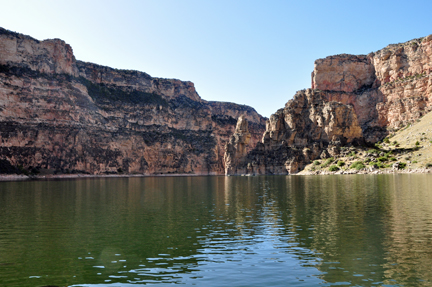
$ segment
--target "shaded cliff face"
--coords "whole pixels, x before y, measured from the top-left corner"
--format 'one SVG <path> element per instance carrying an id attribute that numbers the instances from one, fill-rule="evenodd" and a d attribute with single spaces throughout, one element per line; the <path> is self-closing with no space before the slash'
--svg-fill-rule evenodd
<path id="1" fill-rule="evenodd" d="M 246 155 L 236 159 L 237 166 L 231 166 L 230 171 L 235 170 L 239 173 L 274 174 L 296 173 L 313 160 L 338 155 L 340 146 L 353 144 L 376 143 L 392 132 L 416 120 L 431 110 L 432 84 L 432 34 L 430 36 L 400 44 L 392 45 L 374 53 L 359 56 L 343 54 L 316 60 L 312 78 L 312 89 L 298 92 L 286 106 L 273 114 L 267 122 L 262 142 Z M 239 156 L 235 151 L 228 149 L 225 158 Z M 231 140 L 235 143 L 235 133 Z"/>
<path id="2" fill-rule="evenodd" d="M 9 161 L 13 166 L 22 166 L 27 169 L 45 172 L 76 172 L 96 174 L 123 172 L 149 174 L 174 173 L 207 174 L 224 174 L 223 159 L 224 147 L 229 137 L 234 131 L 237 117 L 243 114 L 250 120 L 256 134 L 263 134 L 265 120 L 253 108 L 229 103 L 206 102 L 200 98 L 192 83 L 173 79 L 154 78 L 143 72 L 120 70 L 75 60 L 71 47 L 60 40 L 39 41 L 30 37 L 0 29 L 0 159 Z M 251 138 L 251 144 L 256 144 L 260 137 Z"/>

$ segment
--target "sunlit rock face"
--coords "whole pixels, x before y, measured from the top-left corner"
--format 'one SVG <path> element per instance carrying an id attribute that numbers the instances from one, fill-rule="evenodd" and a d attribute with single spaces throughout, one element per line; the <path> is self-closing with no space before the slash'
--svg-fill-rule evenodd
<path id="1" fill-rule="evenodd" d="M 323 91 L 328 101 L 335 101 L 354 106 L 355 110 L 363 131 L 366 141 L 374 143 L 381 139 L 391 130 L 400 128 L 414 121 L 431 110 L 432 82 L 431 78 L 432 64 L 432 35 L 422 38 L 416 39 L 400 44 L 390 45 L 383 49 L 365 56 L 343 55 L 332 56 L 317 60 L 312 75 L 312 88 Z"/>
<path id="2" fill-rule="evenodd" d="M 252 132 L 250 144 L 256 145 L 265 129 L 265 119 L 251 107 L 230 103 L 208 102 L 200 98 L 192 83 L 173 79 L 154 78 L 143 72 L 115 69 L 75 60 L 71 46 L 58 39 L 41 41 L 0 28 L 0 159 L 9 161 L 12 165 L 39 172 L 106 174 L 112 173 L 165 174 L 177 173 L 196 174 L 224 174 L 223 156 L 225 144 L 235 129 L 237 118 L 242 115 L 249 120 Z"/>
<path id="3" fill-rule="evenodd" d="M 289 174 L 296 173 L 312 160 L 318 158 L 324 150 L 329 150 L 334 153 L 334 150 L 343 145 L 363 141 L 362 131 L 352 106 L 342 104 L 338 102 L 327 102 L 320 92 L 309 89 L 298 92 L 286 105 L 285 108 L 279 110 L 269 118 L 266 124 L 266 130 L 263 135 L 262 141 L 246 155 L 240 151 L 244 151 L 243 145 L 248 145 L 243 132 L 235 132 L 227 145 L 225 158 L 232 160 L 226 163 L 226 173 L 273 174 Z"/>
<path id="4" fill-rule="evenodd" d="M 247 153 L 247 148 L 251 140 L 251 133 L 249 132 L 248 123 L 244 116 L 240 116 L 238 119 L 235 131 L 228 141 L 225 146 L 224 160 L 225 170 L 225 174 L 229 174 L 246 173 L 244 172 L 236 169 L 242 165 L 240 161 L 244 158 Z"/>
<path id="5" fill-rule="evenodd" d="M 312 89 L 327 90 L 350 93 L 365 87 L 370 87 L 375 81 L 374 67 L 367 56 L 359 56 L 343 54 L 343 55 L 332 56 L 322 59 L 315 60 L 314 70 L 312 74 Z"/>
<path id="6" fill-rule="evenodd" d="M 352 144 L 372 144 L 381 140 L 392 131 L 407 125 L 431 110 L 432 82 L 432 35 L 422 38 L 400 44 L 390 45 L 377 52 L 359 56 L 343 54 L 316 60 L 312 78 L 311 89 L 300 91 L 281 109 L 270 116 L 261 142 L 248 154 L 236 159 L 234 166 L 231 160 L 229 172 L 260 174 L 287 174 L 296 173 L 313 160 L 337 155 L 341 146 Z"/>

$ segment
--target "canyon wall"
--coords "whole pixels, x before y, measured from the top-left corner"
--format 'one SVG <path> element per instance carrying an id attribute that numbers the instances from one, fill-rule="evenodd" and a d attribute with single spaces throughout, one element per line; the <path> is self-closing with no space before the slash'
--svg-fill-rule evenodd
<path id="1" fill-rule="evenodd" d="M 426 37 L 412 40 L 405 43 L 390 45 L 383 49 L 367 55 L 338 55 L 316 60 L 312 77 L 311 89 L 300 91 L 285 106 L 270 117 L 266 124 L 266 130 L 261 141 L 249 152 L 239 157 L 239 152 L 236 148 L 240 138 L 235 132 L 227 145 L 225 159 L 236 158 L 226 163 L 226 174 L 289 174 L 298 172 L 315 159 L 336 156 L 341 152 L 341 147 L 352 144 L 363 145 L 373 144 L 395 131 L 415 121 L 432 109 L 432 35 Z"/>
<path id="2" fill-rule="evenodd" d="M 242 115 L 248 119 L 253 130 L 250 145 L 256 145 L 265 129 L 265 119 L 252 108 L 231 103 L 208 102 L 200 98 L 192 83 L 173 79 L 154 78 L 143 72 L 116 69 L 75 60 L 71 46 L 58 39 L 41 41 L 0 28 L 0 163 L 37 173 L 80 173 L 99 174 L 122 173 L 155 174 L 185 173 L 190 174 L 224 174 L 223 156 L 225 144 L 235 129 L 237 118 Z"/>
<path id="3" fill-rule="evenodd" d="M 60 39 L 41 41 L 0 28 L 0 165 L 37 173 L 79 173 L 102 174 L 116 173 L 165 174 L 177 173 L 198 174 L 290 174 L 298 172 L 315 159 L 337 156 L 345 145 L 372 145 L 395 131 L 415 121 L 431 110 L 432 80 L 432 35 L 403 43 L 390 45 L 383 49 L 367 55 L 338 55 L 316 60 L 312 76 L 311 88 L 297 92 L 293 99 L 266 121 L 251 107 L 230 103 L 206 101 L 199 96 L 192 82 L 152 77 L 146 73 L 128 70 L 121 70 L 76 60 L 71 47 Z"/>
<path id="4" fill-rule="evenodd" d="M 414 121 L 431 110 L 432 84 L 431 76 L 432 68 L 432 35 L 426 37 L 412 40 L 405 43 L 390 45 L 383 49 L 365 56 L 343 55 L 332 56 L 317 60 L 312 75 L 312 89 L 320 90 L 325 96 L 327 101 L 335 101 L 353 106 L 360 122 L 366 141 L 373 143 L 383 138 L 390 132 L 401 128 Z"/>

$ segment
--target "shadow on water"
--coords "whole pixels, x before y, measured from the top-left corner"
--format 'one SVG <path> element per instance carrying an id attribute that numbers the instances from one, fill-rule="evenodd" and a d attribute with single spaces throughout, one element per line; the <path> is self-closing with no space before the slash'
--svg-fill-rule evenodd
<path id="1" fill-rule="evenodd" d="M 432 238 L 432 177 L 428 175 L 347 175 L 339 176 L 178 177 L 95 179 L 67 181 L 0 182 L 0 286 L 136 286 L 152 284 L 177 284 L 208 286 L 328 286 L 340 285 L 363 286 L 429 286 L 432 280 L 429 268 L 432 262 L 431 242 Z"/>

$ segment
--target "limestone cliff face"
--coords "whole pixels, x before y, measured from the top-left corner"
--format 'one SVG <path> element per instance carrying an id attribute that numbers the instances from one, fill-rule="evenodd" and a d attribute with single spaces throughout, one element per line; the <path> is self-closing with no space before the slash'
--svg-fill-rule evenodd
<path id="1" fill-rule="evenodd" d="M 312 73 L 312 89 L 329 90 L 350 93 L 358 90 L 364 87 L 370 87 L 373 83 L 375 79 L 374 72 L 374 68 L 367 56 L 356 56 L 344 54 L 343 55 L 331 56 L 324 59 L 320 59 L 316 60 L 314 70 Z"/>
<path id="2" fill-rule="evenodd" d="M 262 142 L 257 144 L 256 148 L 244 155 L 242 144 L 247 144 L 241 132 L 235 134 L 231 137 L 226 149 L 225 158 L 232 160 L 226 166 L 226 174 L 239 173 L 262 174 L 289 174 L 298 172 L 311 161 L 321 156 L 322 152 L 337 154 L 340 146 L 356 142 L 362 142 L 363 134 L 354 110 L 351 106 L 335 102 L 327 102 L 321 93 L 315 90 L 309 89 L 298 92 L 286 105 L 284 109 L 280 109 L 270 117 L 266 124 L 266 130 L 263 135 Z"/>
<path id="3" fill-rule="evenodd" d="M 239 161 L 244 158 L 247 153 L 247 148 L 250 142 L 251 138 L 251 134 L 248 128 L 248 122 L 242 114 L 238 119 L 235 131 L 228 141 L 225 146 L 224 160 L 225 168 L 225 174 L 231 174 L 244 173 L 237 169 L 243 164 Z"/>
<path id="4" fill-rule="evenodd" d="M 75 64 L 75 60 L 72 49 L 70 46 L 60 39 L 52 39 L 43 41 L 39 41 L 28 36 L 12 32 L 4 29 L 0 27 L 0 49 L 1 55 L 0 60 L 0 64 L 24 67 L 27 67 L 34 71 L 50 74 L 58 74 L 62 73 L 70 75 L 76 76 L 78 72 Z"/>
<path id="5" fill-rule="evenodd" d="M 390 45 L 383 49 L 365 56 L 339 55 L 317 60 L 312 75 L 312 88 L 320 90 L 324 92 L 328 101 L 336 101 L 346 104 L 353 105 L 364 133 L 367 142 L 375 142 L 384 137 L 389 131 L 405 126 L 431 110 L 432 82 L 431 78 L 432 64 L 432 35 L 424 38 L 415 39 L 405 43 Z"/>
<path id="6" fill-rule="evenodd" d="M 272 174 L 296 173 L 313 160 L 319 157 L 337 156 L 340 146 L 353 143 L 376 143 L 394 130 L 398 129 L 414 121 L 432 109 L 432 35 L 424 38 L 416 39 L 401 44 L 391 45 L 374 53 L 359 56 L 343 54 L 316 60 L 312 78 L 312 89 L 298 92 L 286 106 L 273 114 L 267 122 L 262 141 L 248 154 L 236 159 L 238 166 L 231 166 L 230 170 L 237 170 L 241 173 Z M 230 154 L 236 153 L 228 149 L 225 158 Z"/>
<path id="7" fill-rule="evenodd" d="M 0 28 L 0 159 L 9 161 L 13 166 L 21 166 L 26 169 L 43 172 L 75 172 L 97 174 L 124 172 L 146 174 L 179 173 L 200 174 L 224 174 L 223 156 L 225 144 L 235 129 L 237 117 L 243 114 L 250 120 L 256 134 L 263 134 L 265 120 L 250 107 L 228 103 L 208 102 L 200 98 L 192 83 L 173 79 L 154 78 L 143 72 L 120 70 L 75 60 L 71 47 L 59 39 L 41 41 Z M 259 136 L 251 138 L 252 146 L 259 140 Z"/>

